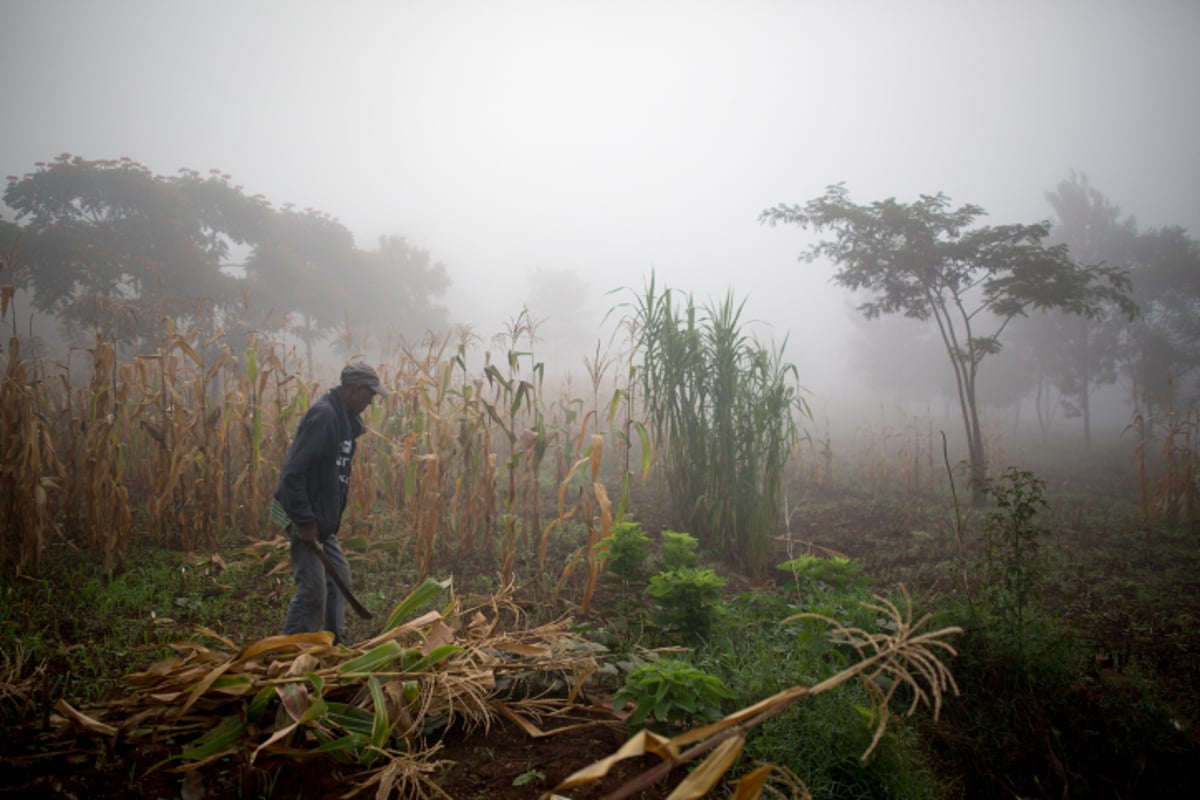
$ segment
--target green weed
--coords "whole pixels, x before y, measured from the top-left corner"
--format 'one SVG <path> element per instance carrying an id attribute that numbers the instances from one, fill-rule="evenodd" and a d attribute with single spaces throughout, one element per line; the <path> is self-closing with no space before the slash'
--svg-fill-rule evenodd
<path id="1" fill-rule="evenodd" d="M 666 734 L 674 729 L 690 727 L 696 724 L 715 721 L 721 717 L 721 701 L 735 695 L 717 678 L 681 659 L 665 658 L 642 664 L 628 674 L 623 687 L 613 697 L 613 709 L 619 712 L 632 702 L 634 709 L 626 721 L 629 726 L 637 728 L 646 725 L 655 731 Z"/>
<path id="2" fill-rule="evenodd" d="M 706 636 L 720 615 L 722 607 L 721 592 L 727 581 L 708 568 L 683 567 L 677 569 L 661 572 L 651 577 L 647 591 L 657 602 L 655 617 L 661 627 L 665 630 L 677 633 L 684 641 L 695 642 Z"/>

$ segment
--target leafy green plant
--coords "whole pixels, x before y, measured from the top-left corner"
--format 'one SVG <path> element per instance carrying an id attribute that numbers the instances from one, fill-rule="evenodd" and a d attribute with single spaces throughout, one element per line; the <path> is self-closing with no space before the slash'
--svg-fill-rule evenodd
<path id="1" fill-rule="evenodd" d="M 711 722 L 721 718 L 721 701 L 735 695 L 718 678 L 682 660 L 669 658 L 645 663 L 630 672 L 623 687 L 613 696 L 613 709 L 619 712 L 631 703 L 636 706 L 626 721 L 629 726 L 637 728 L 644 725 L 660 732 L 681 727 L 690 727 L 698 723 Z"/>
<path id="2" fill-rule="evenodd" d="M 671 530 L 663 530 L 660 557 L 660 570 L 666 571 L 695 566 L 697 559 L 696 549 L 699 541 L 688 533 Z"/>
<path id="3" fill-rule="evenodd" d="M 824 586 L 836 591 L 846 592 L 865 587 L 865 581 L 860 576 L 860 565 L 852 559 L 842 556 L 835 556 L 828 558 L 804 555 L 778 565 L 777 569 L 790 573 L 794 582 L 790 588 L 794 591 L 801 592 L 816 586 Z"/>
<path id="4" fill-rule="evenodd" d="M 651 577 L 647 591 L 658 603 L 657 618 L 662 627 L 678 631 L 687 640 L 702 639 L 709 632 L 721 611 L 721 591 L 728 581 L 716 575 L 711 568 L 682 567 L 677 569 L 661 572 Z"/>
<path id="5" fill-rule="evenodd" d="M 645 562 L 647 558 L 650 539 L 643 531 L 639 523 L 632 521 L 623 521 L 613 523 L 611 535 L 600 542 L 600 547 L 605 559 L 605 574 L 610 580 L 615 579 L 625 590 L 646 580 Z"/>
<path id="6" fill-rule="evenodd" d="M 545 773 L 539 770 L 533 768 L 529 768 L 512 780 L 512 785 L 516 787 L 523 786 L 532 783 L 542 783 L 546 778 Z"/>
<path id="7" fill-rule="evenodd" d="M 1040 556 L 1040 539 L 1049 534 L 1047 529 L 1035 523 L 1036 514 L 1048 506 L 1044 498 L 1045 484 L 1031 472 L 1010 467 L 1003 475 L 983 482 L 982 491 L 996 506 L 983 516 L 981 538 L 985 548 L 981 571 L 983 595 L 998 624 L 1007 628 L 1019 644 L 1023 638 L 1031 605 L 1036 602 L 1044 572 L 1044 565 Z"/>

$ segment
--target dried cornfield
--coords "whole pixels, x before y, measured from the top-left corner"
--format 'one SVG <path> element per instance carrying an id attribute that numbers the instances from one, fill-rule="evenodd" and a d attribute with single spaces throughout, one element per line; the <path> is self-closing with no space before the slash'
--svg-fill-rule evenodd
<path id="1" fill-rule="evenodd" d="M 90 348 L 63 361 L 22 360 L 19 337 L 11 337 L 0 394 L 4 443 L 0 474 L 3 561 L 18 572 L 36 572 L 45 544 L 54 536 L 85 549 L 110 573 L 121 568 L 135 530 L 164 545 L 188 551 L 216 550 L 220 537 L 231 532 L 255 538 L 271 534 L 266 511 L 299 417 L 325 387 L 303 375 L 296 350 L 269 338 L 253 336 L 239 353 L 221 332 L 202 340 L 197 332 L 177 330 L 169 321 L 156 351 L 120 361 L 115 346 L 98 337 Z M 504 370 L 488 361 L 480 372 L 469 369 L 474 339 L 465 333 L 398 349 L 392 360 L 377 365 L 390 395 L 363 414 L 367 432 L 359 444 L 345 525 L 387 547 L 406 547 L 421 579 L 431 574 L 439 558 L 485 556 L 501 565 L 501 581 L 513 580 L 519 560 L 547 570 L 546 542 L 571 527 L 573 537 L 594 543 L 612 520 L 613 507 L 600 475 L 604 457 L 627 459 L 628 440 L 604 444 L 625 404 L 582 412 L 582 401 L 546 402 L 541 367 L 513 349 L 506 354 Z M 598 569 L 586 544 L 564 563 L 568 573 L 579 560 L 592 580 Z M 557 508 L 542 505 L 560 483 Z M 569 497 L 565 482 L 576 481 Z"/>
<path id="2" fill-rule="evenodd" d="M 1135 409 L 1132 419 L 1126 430 L 1135 432 L 1138 438 L 1135 444 L 1134 460 L 1137 473 L 1142 519 L 1146 526 L 1162 521 L 1172 526 L 1186 524 L 1193 527 L 1200 522 L 1200 412 L 1194 410 L 1184 413 L 1169 411 L 1152 420 L 1147 420 L 1139 409 Z"/>

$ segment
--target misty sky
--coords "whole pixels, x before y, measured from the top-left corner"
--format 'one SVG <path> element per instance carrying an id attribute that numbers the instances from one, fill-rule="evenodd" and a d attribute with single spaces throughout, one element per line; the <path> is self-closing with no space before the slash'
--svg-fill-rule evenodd
<path id="1" fill-rule="evenodd" d="M 159 174 L 218 168 L 274 204 L 318 208 L 341 220 L 369 250 L 381 234 L 401 235 L 445 261 L 455 285 L 446 301 L 456 321 L 473 322 L 489 337 L 527 301 L 529 276 L 535 269 L 574 270 L 591 286 L 600 312 L 614 302 L 603 293 L 618 286 L 640 287 L 652 268 L 662 281 L 706 300 L 732 289 L 778 338 L 790 332 L 789 354 L 804 370 L 815 349 L 832 353 L 838 341 L 816 328 L 849 305 L 843 292 L 828 286 L 831 268 L 795 261 L 808 240 L 800 230 L 761 227 L 757 214 L 778 202 L 804 202 L 841 180 L 859 202 L 945 191 L 956 202 L 982 205 L 991 223 L 1032 222 L 1051 213 L 1042 196 L 1074 168 L 1144 227 L 1177 224 L 1200 236 L 1200 6 L 1195 0 L 1093 0 L 690 2 L 71 2 L 0 0 L 0 86 L 5 103 L 0 173 L 21 175 L 63 151 L 93 159 L 129 156 Z"/>

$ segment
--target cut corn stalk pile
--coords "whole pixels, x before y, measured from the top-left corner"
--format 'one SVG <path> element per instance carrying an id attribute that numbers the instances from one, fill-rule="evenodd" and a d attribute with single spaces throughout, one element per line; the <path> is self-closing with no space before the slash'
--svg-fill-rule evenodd
<path id="1" fill-rule="evenodd" d="M 501 718 L 535 741 L 586 726 L 621 725 L 609 709 L 592 707 L 582 689 L 597 669 L 597 647 L 568 632 L 566 618 L 524 630 L 510 588 L 481 606 L 464 610 L 454 598 L 442 609 L 410 616 L 450 586 L 430 579 L 394 609 L 381 634 L 351 647 L 336 646 L 328 632 L 269 637 L 240 647 L 211 630 L 198 630 L 198 640 L 174 643 L 174 655 L 130 676 L 122 694 L 81 711 L 60 700 L 52 719 L 52 735 L 59 743 L 74 738 L 78 749 L 111 749 L 117 742 L 166 744 L 172 753 L 149 769 L 193 773 L 226 758 L 250 767 L 272 755 L 290 758 L 325 757 L 355 771 L 342 797 L 373 791 L 375 797 L 445 797 L 438 778 L 453 763 L 442 758 L 440 735 L 449 728 L 485 734 Z M 814 686 L 795 686 L 710 724 L 667 737 L 641 730 L 609 755 L 569 775 L 552 793 L 601 781 L 622 761 L 650 754 L 659 764 L 618 784 L 605 798 L 627 798 L 664 781 L 676 767 L 699 761 L 669 795 L 680 800 L 699 800 L 728 778 L 750 730 L 799 701 L 857 678 L 869 686 L 875 734 L 864 760 L 887 727 L 889 701 L 899 687 L 908 687 L 912 707 L 927 703 L 937 716 L 945 691 L 957 692 L 954 680 L 938 656 L 955 653 L 945 639 L 960 632 L 956 627 L 924 632 L 929 617 L 913 620 L 911 600 L 904 611 L 880 598 L 871 608 L 890 620 L 887 633 L 868 633 L 813 614 L 831 625 L 835 637 L 857 650 L 861 660 Z M 760 798 L 768 781 L 792 786 L 792 796 L 808 796 L 802 781 L 782 767 L 762 764 L 735 783 L 733 796 L 742 800 Z M 509 631 L 499 624 L 507 616 L 518 623 Z"/>
<path id="2" fill-rule="evenodd" d="M 449 582 L 428 581 L 396 607 L 379 635 L 350 647 L 336 646 L 329 632 L 270 637 L 242 646 L 210 630 L 200 630 L 196 639 L 174 643 L 172 656 L 126 678 L 128 687 L 118 696 L 81 710 L 59 700 L 50 733 L 58 743 L 74 738 L 77 749 L 103 749 L 118 743 L 168 743 L 175 753 L 151 768 L 190 772 L 231 756 L 251 766 L 270 755 L 326 757 L 357 770 L 350 795 L 372 789 L 379 796 L 446 796 L 437 788 L 438 754 L 437 732 L 450 727 L 486 732 L 502 716 L 533 736 L 547 735 L 546 720 L 581 707 L 580 687 L 596 669 L 594 646 L 573 637 L 563 620 L 525 629 L 502 630 L 502 618 L 523 619 L 507 591 L 474 609 L 462 609 L 454 598 L 443 609 L 410 615 L 449 587 Z M 550 688 L 565 688 L 551 697 Z"/>

